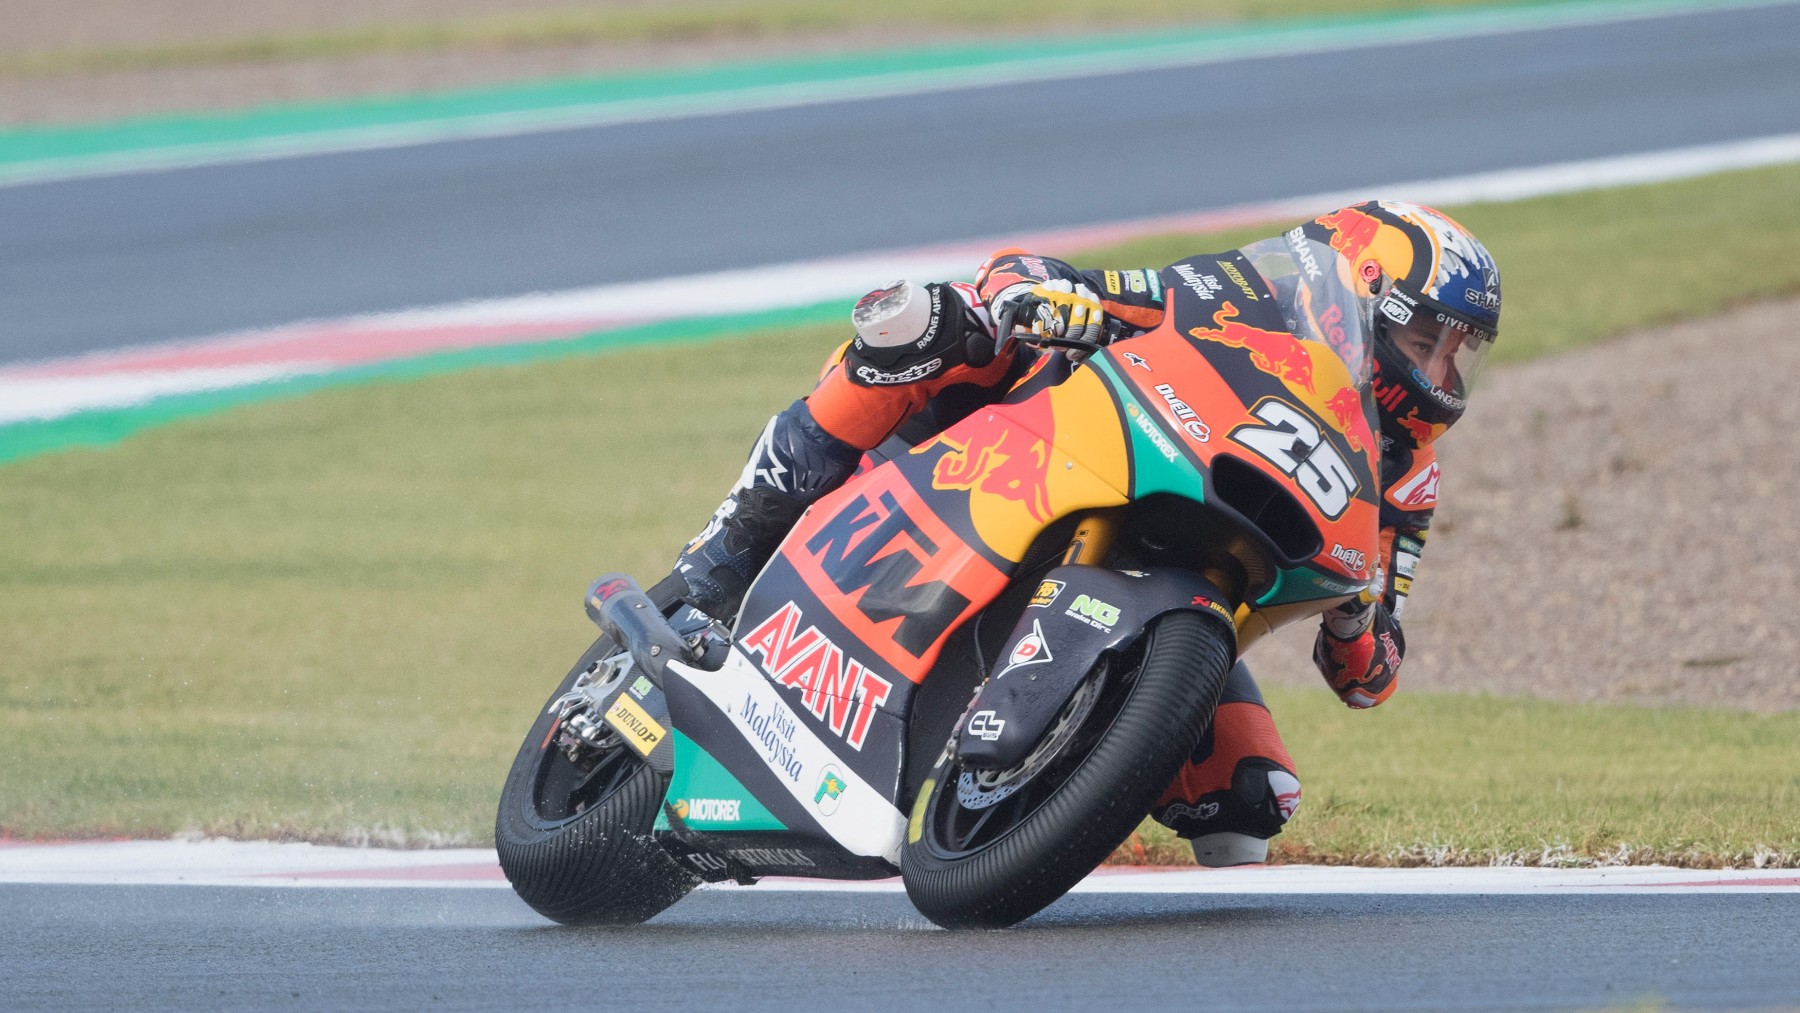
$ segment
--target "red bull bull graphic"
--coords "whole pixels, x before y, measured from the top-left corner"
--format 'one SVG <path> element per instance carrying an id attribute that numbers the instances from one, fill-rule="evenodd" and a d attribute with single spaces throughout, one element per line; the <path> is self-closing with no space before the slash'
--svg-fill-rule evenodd
<path id="1" fill-rule="evenodd" d="M 1428 423 L 1418 418 L 1418 410 L 1415 406 L 1406 416 L 1397 420 L 1412 435 L 1418 447 L 1427 447 L 1449 428 L 1449 424 L 1436 424 Z"/>
<path id="2" fill-rule="evenodd" d="M 1342 388 L 1326 402 L 1327 408 L 1335 420 L 1338 428 L 1344 435 L 1353 452 L 1362 453 L 1366 445 L 1363 438 L 1370 436 L 1366 419 L 1363 413 L 1361 396 L 1355 388 L 1346 386 Z"/>
<path id="3" fill-rule="evenodd" d="M 1347 207 L 1317 219 L 1318 223 L 1331 230 L 1330 246 L 1352 262 L 1357 262 L 1376 238 L 1382 225 L 1380 220 L 1354 208 Z"/>
<path id="4" fill-rule="evenodd" d="M 938 489 L 975 490 L 1020 503 L 1034 520 L 1044 524 L 1052 519 L 1048 479 L 1052 415 L 1045 411 L 1032 421 L 1041 422 L 1044 436 L 1016 425 L 959 426 L 932 441 L 952 448 L 934 465 L 933 486 Z"/>
<path id="5" fill-rule="evenodd" d="M 1236 320 L 1239 310 L 1232 302 L 1226 301 L 1213 316 L 1214 329 L 1194 327 L 1188 333 L 1194 338 L 1219 342 L 1235 348 L 1248 349 L 1252 366 L 1300 387 L 1309 393 L 1314 393 L 1312 360 L 1305 344 L 1288 332 L 1264 330 Z"/>

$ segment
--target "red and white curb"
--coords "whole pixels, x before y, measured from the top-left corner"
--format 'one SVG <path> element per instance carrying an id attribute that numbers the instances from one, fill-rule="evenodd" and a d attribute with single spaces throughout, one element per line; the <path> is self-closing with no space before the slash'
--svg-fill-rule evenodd
<path id="1" fill-rule="evenodd" d="M 373 888 L 508 888 L 492 849 L 391 850 L 248 841 L 120 841 L 49 843 L 0 842 L 0 884 L 153 885 Z M 1315 866 L 1253 866 L 1222 870 L 1158 867 L 1104 867 L 1075 887 L 1076 892 L 1103 893 L 1257 894 L 1474 894 L 1800 892 L 1800 870 L 1697 870 L 1662 867 L 1618 867 L 1575 869 L 1516 867 L 1389 869 Z M 895 879 L 859 882 L 774 878 L 764 880 L 755 889 L 849 892 L 900 892 L 903 886 Z"/>
<path id="2" fill-rule="evenodd" d="M 172 395 L 238 388 L 451 351 L 550 341 L 680 318 L 708 318 L 808 306 L 836 299 L 849 300 L 896 278 L 932 279 L 968 277 L 981 260 L 998 248 L 1014 245 L 1059 255 L 1159 234 L 1209 231 L 1259 223 L 1297 220 L 1378 194 L 1431 204 L 1493 202 L 1695 176 L 1800 160 L 1800 133 L 1744 141 L 1416 182 L 1382 184 L 1274 201 L 1084 227 L 980 239 L 926 247 L 352 317 L 0 367 L 0 426 L 59 418 L 83 411 L 129 407 Z"/>

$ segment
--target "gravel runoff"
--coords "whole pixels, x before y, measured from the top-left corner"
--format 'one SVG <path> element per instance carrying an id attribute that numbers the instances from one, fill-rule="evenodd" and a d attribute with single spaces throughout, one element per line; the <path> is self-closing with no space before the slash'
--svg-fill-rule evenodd
<path id="1" fill-rule="evenodd" d="M 1800 391 L 1800 342 L 1794 334 L 1800 300 L 1752 305 L 1713 319 L 1664 327 L 1485 374 L 1465 420 L 1440 444 L 1443 498 L 1404 619 L 1409 649 L 1400 691 L 1477 692 L 1568 700 L 1697 705 L 1765 711 L 1800 708 L 1800 567 Z M 1311 630 L 1283 630 L 1248 658 L 1260 679 L 1272 684 L 1319 685 L 1309 659 Z"/>

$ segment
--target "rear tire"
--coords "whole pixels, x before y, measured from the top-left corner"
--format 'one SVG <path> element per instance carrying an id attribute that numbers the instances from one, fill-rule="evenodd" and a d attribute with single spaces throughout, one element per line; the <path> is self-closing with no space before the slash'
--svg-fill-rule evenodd
<path id="1" fill-rule="evenodd" d="M 502 791 L 494 833 L 500 864 L 519 896 L 542 915 L 566 925 L 613 925 L 642 923 L 684 896 L 699 882 L 654 841 L 652 827 L 666 790 L 666 780 L 622 743 L 583 771 L 551 739 L 555 716 L 543 711 L 524 740 Z M 584 655 L 550 699 L 561 697 L 592 664 L 616 652 L 604 636 Z"/>
<path id="2" fill-rule="evenodd" d="M 993 802 L 970 794 L 969 785 L 958 786 L 965 773 L 948 747 L 916 800 L 902 856 L 903 877 L 910 900 L 932 921 L 947 928 L 1000 928 L 1031 916 L 1059 898 L 1107 858 L 1130 835 L 1190 755 L 1211 720 L 1235 652 L 1216 621 L 1191 612 L 1171 612 L 1156 620 L 1137 643 L 1111 666 L 1103 660 L 1088 677 L 1099 697 L 1084 714 L 1071 714 L 1085 690 L 1078 689 L 1060 720 L 1076 724 L 1058 746 L 1054 727 L 1038 750 L 1055 750 L 1010 793 Z"/>

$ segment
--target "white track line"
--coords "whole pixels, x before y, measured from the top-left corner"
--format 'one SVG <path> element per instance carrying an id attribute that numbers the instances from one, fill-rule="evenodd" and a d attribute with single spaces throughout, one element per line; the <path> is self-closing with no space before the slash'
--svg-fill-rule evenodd
<path id="1" fill-rule="evenodd" d="M 681 317 L 705 317 L 798 307 L 835 299 L 848 300 L 896 277 L 927 279 L 966 277 L 987 252 L 1012 244 L 1055 254 L 1121 242 L 1137 237 L 1303 218 L 1375 195 L 1441 205 L 1509 201 L 1800 161 L 1800 133 L 1733 142 L 1420 181 L 1382 183 L 1287 199 L 1035 233 L 998 236 L 925 247 L 405 310 L 121 349 L 62 359 L 0 367 L 0 426 L 149 401 L 172 392 L 216 389 L 458 348 L 524 342 L 670 319 L 679 305 Z"/>
<path id="2" fill-rule="evenodd" d="M 378 888 L 507 888 L 492 849 L 398 850 L 348 848 L 252 841 L 127 841 L 0 845 L 0 884 L 153 885 Z M 1259 866 L 1225 870 L 1111 867 L 1095 872 L 1074 889 L 1086 893 L 1242 894 L 1459 894 L 1800 892 L 1800 870 L 1695 870 L 1661 867 L 1619 867 L 1594 869 L 1508 868 L 1382 869 L 1313 866 Z M 851 882 L 774 878 L 754 889 L 842 892 L 900 892 L 898 880 Z"/>

